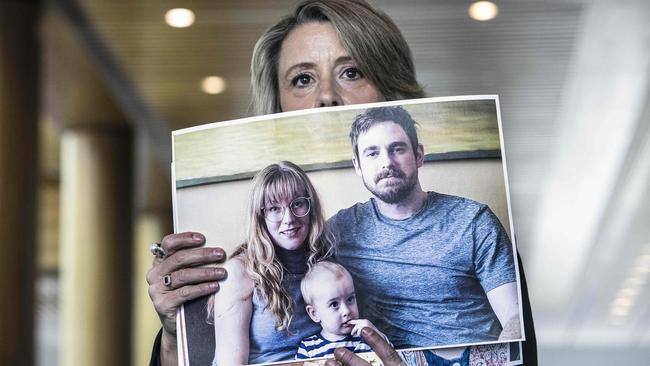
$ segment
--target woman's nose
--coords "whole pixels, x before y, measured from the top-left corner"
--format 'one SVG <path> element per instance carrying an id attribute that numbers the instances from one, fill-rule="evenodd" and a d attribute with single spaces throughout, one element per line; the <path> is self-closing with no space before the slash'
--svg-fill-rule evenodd
<path id="1" fill-rule="evenodd" d="M 343 105 L 342 99 L 337 90 L 336 83 L 332 78 L 325 78 L 320 81 L 319 87 L 319 94 L 316 103 L 318 104 L 314 107 L 321 107 L 336 106 Z"/>
<path id="2" fill-rule="evenodd" d="M 293 222 L 296 218 L 295 217 L 291 211 L 289 207 L 285 207 L 284 209 L 282 222 L 285 223 L 289 223 Z"/>

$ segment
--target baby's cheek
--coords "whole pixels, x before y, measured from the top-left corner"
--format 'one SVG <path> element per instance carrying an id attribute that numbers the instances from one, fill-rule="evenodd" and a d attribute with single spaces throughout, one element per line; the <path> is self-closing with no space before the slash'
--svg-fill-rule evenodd
<path id="1" fill-rule="evenodd" d="M 354 319 L 358 319 L 359 317 L 359 312 L 357 307 L 355 306 L 353 309 L 351 318 Z"/>

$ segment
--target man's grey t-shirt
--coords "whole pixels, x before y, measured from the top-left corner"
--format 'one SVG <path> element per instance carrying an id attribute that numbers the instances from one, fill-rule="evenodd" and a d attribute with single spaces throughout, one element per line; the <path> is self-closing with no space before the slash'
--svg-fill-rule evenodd
<path id="1" fill-rule="evenodd" d="M 429 192 L 423 208 L 412 217 L 402 220 L 392 220 L 381 215 L 375 206 L 374 199 L 340 211 L 329 220 L 337 239 L 336 259 L 353 274 L 362 317 L 367 318 L 399 348 L 462 344 L 497 340 L 501 327 L 485 294 L 500 285 L 516 281 L 512 245 L 499 221 L 486 205 L 465 198 Z"/>

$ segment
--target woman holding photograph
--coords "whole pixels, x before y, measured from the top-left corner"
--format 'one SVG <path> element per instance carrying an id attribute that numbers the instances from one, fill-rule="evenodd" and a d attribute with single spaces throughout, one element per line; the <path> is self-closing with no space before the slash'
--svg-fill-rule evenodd
<path id="1" fill-rule="evenodd" d="M 375 9 L 363 0 L 304 0 L 296 5 L 291 14 L 265 31 L 255 46 L 251 66 L 252 112 L 257 115 L 310 108 L 417 98 L 424 97 L 423 89 L 417 82 L 410 50 L 400 31 L 387 15 Z M 220 291 L 218 282 L 226 277 L 224 270 L 195 267 L 201 264 L 220 263 L 225 257 L 223 251 L 201 247 L 206 239 L 199 233 L 181 233 L 166 236 L 161 243 L 163 251 L 148 274 L 149 292 L 164 327 L 154 346 L 151 364 L 177 365 L 176 311 L 184 302 Z M 522 287 L 526 336 L 531 341 L 523 342 L 528 364 L 536 364 L 536 348 L 525 281 L 522 271 Z M 382 339 L 371 332 L 368 342 L 385 360 L 384 364 L 400 363 L 395 352 Z M 346 353 L 344 359 L 338 359 L 344 364 L 361 361 Z M 183 274 L 184 282 L 176 285 L 179 273 Z M 226 287 L 229 280 L 221 282 L 222 287 Z"/>
<path id="2" fill-rule="evenodd" d="M 318 325 L 312 322 L 306 312 L 300 289 L 300 283 L 308 268 L 317 262 L 331 256 L 333 252 L 333 238 L 327 229 L 317 193 L 304 171 L 291 162 L 281 162 L 267 167 L 258 173 L 253 180 L 247 215 L 247 241 L 236 249 L 230 259 L 224 264 L 229 276 L 220 289 L 208 302 L 209 319 L 214 322 L 216 347 L 213 365 L 238 365 L 263 363 L 293 359 L 298 345 L 302 339 L 319 331 Z"/>

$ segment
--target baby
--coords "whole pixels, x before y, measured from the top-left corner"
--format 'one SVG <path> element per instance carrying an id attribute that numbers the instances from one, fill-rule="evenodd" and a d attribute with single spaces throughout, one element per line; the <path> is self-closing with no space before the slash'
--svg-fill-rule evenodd
<path id="1" fill-rule="evenodd" d="M 336 348 L 343 347 L 356 352 L 372 351 L 363 341 L 359 333 L 363 327 L 371 327 L 382 335 L 370 321 L 363 319 L 358 319 L 359 315 L 353 281 L 349 272 L 341 265 L 328 261 L 321 261 L 313 266 L 307 273 L 301 281 L 301 293 L 306 304 L 306 312 L 314 322 L 319 323 L 322 328 L 320 332 L 305 338 L 301 342 L 296 355 L 296 359 L 316 358 L 332 354 Z"/>

